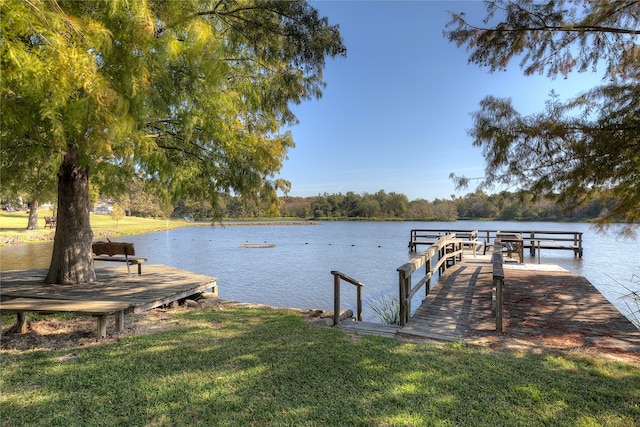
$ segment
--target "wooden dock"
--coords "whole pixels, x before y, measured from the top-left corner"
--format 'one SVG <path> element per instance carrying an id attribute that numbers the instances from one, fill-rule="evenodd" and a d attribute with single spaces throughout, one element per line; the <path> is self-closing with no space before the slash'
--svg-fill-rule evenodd
<path id="1" fill-rule="evenodd" d="M 492 312 L 492 266 L 487 255 L 474 258 L 465 258 L 454 267 L 448 269 L 412 315 L 409 322 L 398 333 L 405 335 L 452 341 L 461 341 L 468 337 L 475 336 L 481 333 L 495 333 L 496 322 Z"/>
<path id="2" fill-rule="evenodd" d="M 168 304 L 204 292 L 213 292 L 217 294 L 217 282 L 216 278 L 162 265 L 147 265 L 143 275 L 128 275 L 126 267 L 96 268 L 97 281 L 83 284 L 65 285 L 55 285 L 43 284 L 47 269 L 16 271 L 5 271 L 1 273 L 0 302 L 0 311 L 18 313 L 18 330 L 26 330 L 24 312 L 70 312 L 90 315 L 98 317 L 98 337 L 106 336 L 106 325 L 105 316 L 113 314 L 117 315 L 116 328 L 122 328 L 125 313 L 138 313 Z"/>
<path id="3" fill-rule="evenodd" d="M 496 332 L 496 321 L 492 308 L 492 266 L 489 254 L 474 257 L 465 256 L 462 261 L 447 269 L 404 327 L 381 325 L 375 327 L 357 322 L 344 322 L 339 328 L 354 332 L 419 339 L 476 343 L 490 343 L 505 339 L 512 339 L 552 348 L 592 348 L 615 353 L 635 354 L 640 362 L 640 331 L 625 317 L 585 278 L 553 265 L 505 263 L 504 268 L 505 280 L 504 291 L 503 334 Z"/>

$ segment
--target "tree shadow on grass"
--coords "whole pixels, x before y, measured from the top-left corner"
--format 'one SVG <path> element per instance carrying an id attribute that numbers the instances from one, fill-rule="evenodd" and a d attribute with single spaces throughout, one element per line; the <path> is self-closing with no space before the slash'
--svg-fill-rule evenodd
<path id="1" fill-rule="evenodd" d="M 307 325 L 299 315 L 284 310 L 230 309 L 185 311 L 173 317 L 178 328 L 145 336 L 127 337 L 104 346 L 77 350 L 74 358 L 64 359 L 61 351 L 37 351 L 3 356 L 2 385 L 3 425 L 250 425 L 576 425 L 587 421 L 599 424 L 626 426 L 638 423 L 637 391 L 640 387 L 640 368 L 577 355 L 550 353 L 536 354 L 499 352 L 457 344 L 415 343 L 368 336 L 355 340 L 341 331 Z"/>

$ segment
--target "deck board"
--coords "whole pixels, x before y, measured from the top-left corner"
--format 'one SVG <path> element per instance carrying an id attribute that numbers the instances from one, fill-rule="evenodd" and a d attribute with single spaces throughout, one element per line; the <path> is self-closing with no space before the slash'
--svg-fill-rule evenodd
<path id="1" fill-rule="evenodd" d="M 452 341 L 462 340 L 469 336 L 495 329 L 495 322 L 491 310 L 492 268 L 490 263 L 483 257 L 467 259 L 446 271 L 421 305 L 416 309 L 407 325 L 400 332 L 406 335 L 429 336 Z"/>

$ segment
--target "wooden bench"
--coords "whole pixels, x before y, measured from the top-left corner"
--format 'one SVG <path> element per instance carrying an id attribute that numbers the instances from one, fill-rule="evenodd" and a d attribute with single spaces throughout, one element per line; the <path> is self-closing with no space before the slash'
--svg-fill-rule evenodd
<path id="1" fill-rule="evenodd" d="M 51 299 L 29 298 L 17 298 L 0 302 L 0 312 L 12 312 L 17 314 L 17 333 L 26 333 L 27 329 L 25 312 L 32 312 L 49 313 L 62 312 L 66 312 L 92 315 L 97 317 L 97 336 L 100 338 L 106 338 L 106 319 L 107 315 L 116 314 L 115 330 L 120 331 L 124 329 L 124 317 L 125 311 L 132 306 L 131 302 L 111 301 L 82 301 Z M 1 318 L 0 316 L 0 335 L 2 329 Z"/>
<path id="2" fill-rule="evenodd" d="M 499 241 L 503 247 L 506 250 L 508 258 L 512 258 L 512 254 L 515 252 L 518 256 L 519 260 L 517 261 L 520 263 L 524 263 L 524 249 L 523 238 L 520 233 L 508 233 L 496 232 L 496 241 Z"/>
<path id="3" fill-rule="evenodd" d="M 127 266 L 128 273 L 130 276 L 130 268 L 129 266 L 133 264 L 138 266 L 138 275 L 141 275 L 141 264 L 147 261 L 147 258 L 135 257 L 135 251 L 133 243 L 117 242 L 112 242 L 109 240 L 106 242 L 94 242 L 92 245 L 93 256 L 94 261 L 119 262 L 124 262 Z"/>
<path id="4" fill-rule="evenodd" d="M 456 238 L 462 239 L 463 248 L 467 249 L 471 249 L 475 259 L 477 253 L 478 247 L 483 249 L 483 254 L 486 253 L 486 247 L 484 242 L 478 239 L 478 230 L 474 230 L 469 232 L 463 232 L 457 231 L 455 232 Z"/>
<path id="5" fill-rule="evenodd" d="M 45 225 L 44 228 L 47 228 L 47 226 L 51 229 L 55 227 L 56 226 L 57 218 L 55 217 L 50 217 L 46 216 L 44 217 L 45 221 Z"/>

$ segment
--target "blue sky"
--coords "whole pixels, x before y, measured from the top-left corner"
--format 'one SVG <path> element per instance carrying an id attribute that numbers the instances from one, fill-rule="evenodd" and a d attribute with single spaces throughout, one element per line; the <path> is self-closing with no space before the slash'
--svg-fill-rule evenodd
<path id="1" fill-rule="evenodd" d="M 338 24 L 347 50 L 347 57 L 328 61 L 323 76 L 327 84 L 322 99 L 306 102 L 293 108 L 301 123 L 292 128 L 296 147 L 291 150 L 280 175 L 292 183 L 290 195 L 306 197 L 324 193 L 374 193 L 380 190 L 405 194 L 410 200 L 448 198 L 453 194 L 460 196 L 474 190 L 457 191 L 448 176 L 452 172 L 470 177 L 483 176 L 484 163 L 480 148 L 473 147 L 467 132 L 472 126 L 471 113 L 478 110 L 480 100 L 488 95 L 510 98 L 521 113 L 531 113 L 542 110 L 552 88 L 562 98 L 572 97 L 600 83 L 601 74 L 573 74 L 567 79 L 550 79 L 544 76 L 525 77 L 517 63 L 510 64 L 509 71 L 491 74 L 485 69 L 467 63 L 468 52 L 443 38 L 443 31 L 450 18 L 448 11 L 466 12 L 468 21 L 480 24 L 485 15 L 484 3 L 478 1 L 310 1 L 333 24 Z"/>

